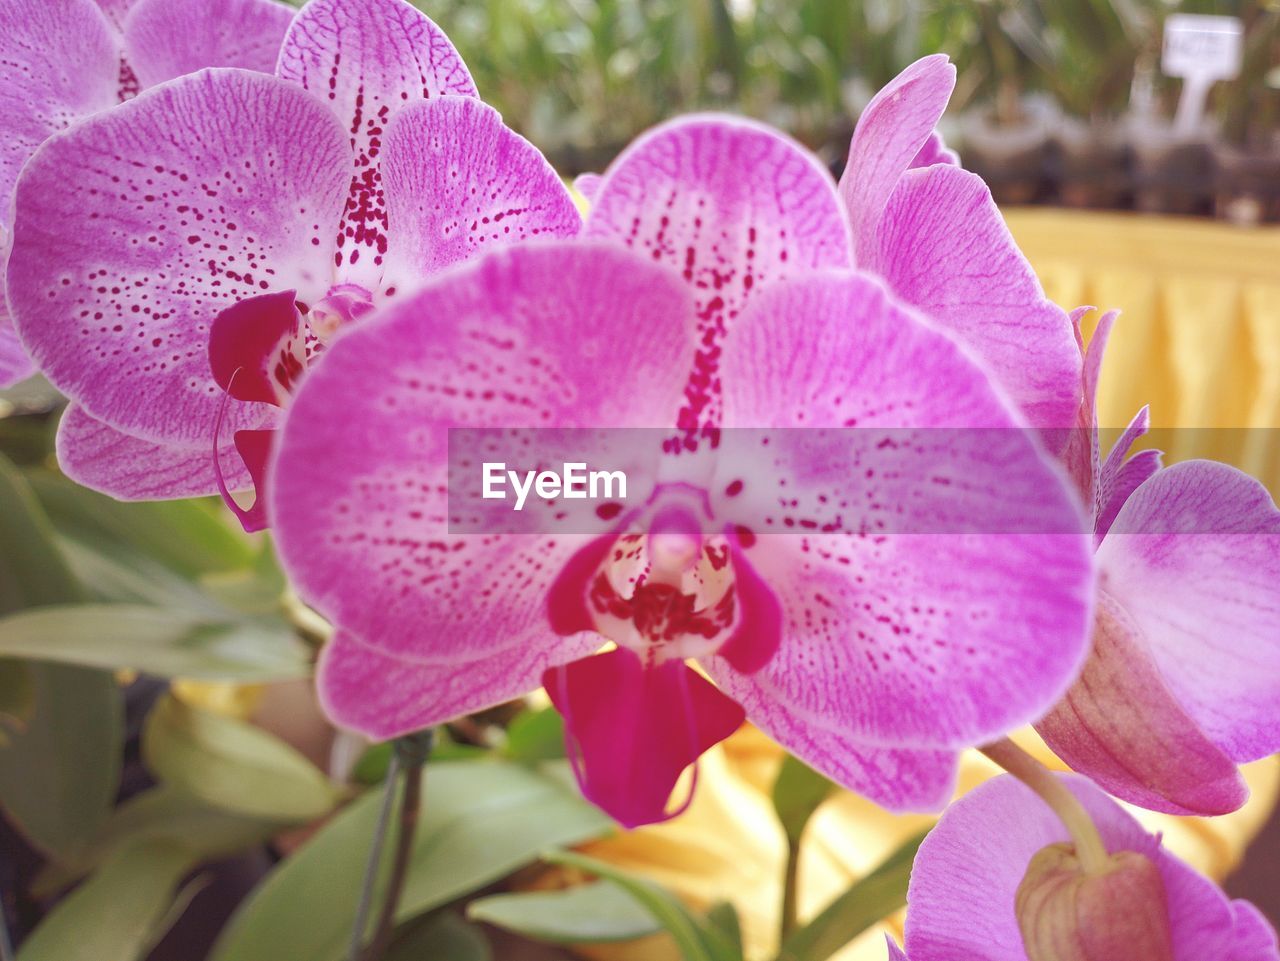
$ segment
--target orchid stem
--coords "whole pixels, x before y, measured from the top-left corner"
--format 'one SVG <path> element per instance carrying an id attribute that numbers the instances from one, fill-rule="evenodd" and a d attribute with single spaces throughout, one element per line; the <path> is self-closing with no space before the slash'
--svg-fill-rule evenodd
<path id="1" fill-rule="evenodd" d="M 14 956 L 12 944 L 8 927 L 8 921 L 4 904 L 0 901 L 0 961 L 13 961 Z"/>
<path id="2" fill-rule="evenodd" d="M 785 871 L 782 907 L 781 908 L 781 942 L 785 942 L 798 926 L 798 871 L 800 851 L 799 838 L 789 838 Z"/>
<path id="3" fill-rule="evenodd" d="M 1043 764 L 1007 737 L 979 749 L 990 760 L 1021 781 L 1034 792 L 1052 809 L 1069 833 L 1082 868 L 1088 874 L 1104 873 L 1110 862 L 1106 847 L 1094 823 L 1083 805 L 1058 777 Z"/>
<path id="4" fill-rule="evenodd" d="M 384 783 L 384 792 L 364 877 L 348 954 L 348 961 L 377 961 L 387 949 L 393 931 L 396 911 L 406 878 L 421 808 L 422 769 L 434 743 L 434 730 L 428 730 L 395 739 Z M 386 838 L 391 822 L 402 772 L 404 783 L 403 795 L 399 809 L 399 822 L 393 862 L 372 938 L 365 945 L 365 935 L 381 870 Z"/>

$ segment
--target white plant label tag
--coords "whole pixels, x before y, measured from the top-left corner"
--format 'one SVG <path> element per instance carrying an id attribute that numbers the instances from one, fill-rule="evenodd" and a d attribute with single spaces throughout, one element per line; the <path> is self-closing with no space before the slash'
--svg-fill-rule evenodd
<path id="1" fill-rule="evenodd" d="M 1243 29 L 1241 21 L 1234 17 L 1185 14 L 1174 14 L 1166 17 L 1162 58 L 1162 70 L 1166 75 L 1185 78 L 1199 76 L 1217 80 L 1231 79 L 1237 76 L 1241 68 L 1243 45 Z"/>
<path id="2" fill-rule="evenodd" d="M 1240 72 L 1243 54 L 1243 28 L 1241 20 L 1234 17 L 1185 14 L 1174 14 L 1166 17 L 1163 42 L 1162 71 L 1168 76 L 1184 78 L 1175 125 L 1179 129 L 1189 133 L 1201 124 L 1209 91 L 1214 81 L 1234 79 Z"/>

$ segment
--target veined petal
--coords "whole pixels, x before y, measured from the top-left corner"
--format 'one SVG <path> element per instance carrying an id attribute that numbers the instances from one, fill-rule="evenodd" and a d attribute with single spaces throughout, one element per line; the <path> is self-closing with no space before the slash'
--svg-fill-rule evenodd
<path id="1" fill-rule="evenodd" d="M 583 794 L 628 829 L 666 820 L 683 810 L 683 805 L 670 806 L 672 794 L 683 771 L 695 763 L 704 752 L 733 733 L 744 721 L 743 709 L 681 660 L 670 660 L 658 665 L 645 664 L 633 650 L 618 648 L 548 670 L 542 680 L 549 696 L 565 719 L 566 743 Z"/>
<path id="2" fill-rule="evenodd" d="M 752 122 L 726 116 L 704 115 L 679 119 L 658 127 L 637 140 L 610 167 L 596 190 L 583 236 L 607 239 L 676 269 L 695 291 L 701 347 L 686 390 L 679 426 L 689 430 L 715 421 L 720 344 L 749 300 L 769 284 L 810 269 L 851 265 L 848 228 L 830 177 L 813 156 L 787 137 Z"/>
<path id="3" fill-rule="evenodd" d="M 1016 245 L 981 178 L 958 167 L 938 165 L 906 173 L 888 201 L 873 244 L 859 247 L 859 266 L 885 278 L 896 295 L 917 308 L 958 339 L 991 370 L 997 383 L 1035 427 L 1058 428 L 1046 438 L 1062 446 L 1077 423 L 1081 399 L 1081 357 L 1067 313 L 1047 299 L 1032 269 Z"/>
<path id="4" fill-rule="evenodd" d="M 723 363 L 725 427 L 711 500 L 715 517 L 750 529 L 745 555 L 781 601 L 784 619 L 780 648 L 763 669 L 743 680 L 797 716 L 879 747 L 954 748 L 986 741 L 1040 716 L 1064 693 L 1086 655 L 1093 577 L 1086 523 L 1060 472 L 958 344 L 891 300 L 873 278 L 855 274 L 826 274 L 793 280 L 762 295 L 726 342 Z"/>
<path id="5" fill-rule="evenodd" d="M 591 653 L 600 640 L 596 636 L 559 637 L 545 630 L 510 639 L 515 643 L 478 660 L 456 663 L 438 663 L 397 656 L 368 645 L 346 630 L 338 630 L 322 651 L 318 669 L 318 691 L 324 711 L 334 722 L 380 740 L 416 731 L 523 696 L 539 687 L 544 670 Z"/>
<path id="6" fill-rule="evenodd" d="M 840 728 L 832 719 L 815 717 L 792 707 L 792 701 L 752 675 L 744 675 L 730 667 L 721 657 L 707 660 L 708 671 L 726 693 L 743 706 L 751 722 L 792 753 L 839 784 L 894 812 L 929 812 L 941 810 L 951 798 L 956 786 L 959 757 L 957 751 L 884 747 L 861 740 L 854 731 Z"/>
<path id="7" fill-rule="evenodd" d="M 91 417 L 76 404 L 68 406 L 59 424 L 56 447 L 59 465 L 67 476 L 78 483 L 125 501 L 183 498 L 215 494 L 217 489 L 212 461 L 211 434 L 202 445 L 195 447 L 176 447 L 143 440 L 123 433 Z M 228 487 L 234 490 L 247 489 L 252 483 L 248 470 L 231 443 L 219 449 L 219 457 Z"/>
<path id="8" fill-rule="evenodd" d="M 49 0 L 35 4 L 27 0 L 0 0 L 0 58 L 3 62 L 5 78 L 0 88 L 0 225 L 11 225 L 11 194 L 23 164 L 48 137 L 77 120 L 118 103 L 120 60 L 119 41 L 99 7 L 90 0 Z"/>
<path id="9" fill-rule="evenodd" d="M 890 197 L 902 176 L 911 166 L 926 145 L 945 109 L 955 85 L 956 69 L 942 53 L 919 59 L 906 68 L 871 100 L 860 116 L 852 140 L 847 164 L 839 184 L 839 190 L 852 226 L 858 265 L 865 268 L 874 258 L 875 239 L 880 221 Z"/>
<path id="10" fill-rule="evenodd" d="M 1015 914 L 1015 893 L 1035 853 L 1052 844 L 1070 841 L 1066 831 L 1048 806 L 1010 775 L 984 783 L 951 805 L 925 840 L 916 856 L 909 885 L 905 944 L 907 953 L 916 961 L 1027 961 Z M 1234 923 L 1228 901 L 1215 885 L 1172 857 L 1123 809 L 1085 779 L 1067 776 L 1063 778 L 1086 808 L 1097 827 L 1109 852 L 1134 851 L 1151 859 L 1159 869 L 1166 891 L 1175 961 L 1229 961 Z"/>
<path id="11" fill-rule="evenodd" d="M 300 299 L 311 303 L 328 289 L 332 276 L 331 243 L 346 194 L 349 150 L 345 136 L 325 109 L 298 88 L 269 76 L 222 68 L 171 81 L 53 138 L 33 157 L 18 184 L 15 236 L 10 262 L 9 300 L 15 321 L 35 361 L 55 385 L 99 419 L 135 436 L 184 447 L 208 443 L 223 394 L 209 369 L 208 340 L 213 317 L 239 300 L 273 290 L 296 289 Z M 257 427 L 263 409 L 237 403 L 228 411 L 227 430 Z"/>
<path id="12" fill-rule="evenodd" d="M 947 164 L 959 166 L 960 160 L 956 152 L 947 147 L 941 135 L 936 130 L 931 132 L 923 145 L 910 165 L 910 169 L 932 166 L 936 164 Z"/>
<path id="13" fill-rule="evenodd" d="M 96 5 L 100 8 L 108 20 L 117 30 L 122 31 L 128 14 L 133 6 L 137 3 L 137 0 L 96 0 Z"/>
<path id="14" fill-rule="evenodd" d="M 382 172 L 386 190 L 389 248 L 385 288 L 403 289 L 484 250 L 537 237 L 569 237 L 579 232 L 582 220 L 565 185 L 536 148 L 504 125 L 498 112 L 475 98 L 448 96 L 406 106 L 388 123 Z"/>
<path id="15" fill-rule="evenodd" d="M 449 527 L 448 427 L 536 426 L 579 427 L 660 426 L 668 422 L 691 354 L 689 291 L 663 268 L 607 245 L 549 243 L 508 248 L 451 273 L 340 337 L 305 381 L 290 410 L 274 468 L 272 519 L 283 561 L 301 592 L 336 622 L 383 651 L 460 662 L 482 658 L 548 626 L 547 591 L 563 567 L 591 534 L 565 535 L 552 510 L 523 511 L 527 533 L 454 533 Z M 508 502 L 467 500 L 466 507 L 496 512 L 483 517 L 512 517 Z M 645 481 L 628 472 L 628 486 Z"/>
<path id="16" fill-rule="evenodd" d="M 209 67 L 235 67 L 267 73 L 274 72 L 282 41 L 295 12 L 293 8 L 275 0 L 137 0 L 123 25 L 125 55 L 141 86 L 145 88 Z"/>
<path id="17" fill-rule="evenodd" d="M 1277 942 L 1277 934 L 1272 925 L 1252 903 L 1241 900 L 1234 900 L 1231 905 L 1235 922 L 1234 941 L 1232 952 L 1226 961 L 1280 961 L 1280 947 Z"/>
<path id="18" fill-rule="evenodd" d="M 1162 452 L 1154 449 L 1141 450 L 1129 458 L 1128 452 L 1134 442 L 1147 433 L 1149 425 L 1149 408 L 1144 406 L 1135 417 L 1101 466 L 1098 477 L 1095 529 L 1095 543 L 1100 544 L 1129 497 L 1162 467 Z"/>
<path id="19" fill-rule="evenodd" d="M 1256 759 L 1280 749 L 1280 720 L 1274 708 L 1280 701 L 1280 525 L 1280 514 L 1264 486 L 1234 468 L 1208 461 L 1190 461 L 1161 470 L 1139 487 L 1122 507 L 1097 555 L 1106 591 L 1121 603 L 1150 646 L 1150 651 L 1175 698 L 1211 740 L 1239 763 Z"/>
<path id="20" fill-rule="evenodd" d="M 387 125 L 398 110 L 406 104 L 443 95 L 474 97 L 478 94 L 466 66 L 446 35 L 431 20 L 404 0 L 313 0 L 298 13 L 287 33 L 280 55 L 277 76 L 301 85 L 328 105 L 349 135 L 352 148 L 350 194 L 344 211 L 335 258 L 343 281 L 357 283 L 372 291 L 377 288 L 387 250 L 387 207 L 379 167 Z"/>
<path id="21" fill-rule="evenodd" d="M 1098 598 L 1092 650 L 1081 675 L 1064 698 L 1035 726 L 1053 751 L 1076 771 L 1088 776 L 1115 796 L 1146 808 L 1176 814 L 1222 815 L 1238 809 L 1248 798 L 1248 789 L 1234 762 L 1205 736 L 1170 693 L 1148 651 L 1148 641 L 1140 635 L 1128 614 L 1103 591 Z"/>

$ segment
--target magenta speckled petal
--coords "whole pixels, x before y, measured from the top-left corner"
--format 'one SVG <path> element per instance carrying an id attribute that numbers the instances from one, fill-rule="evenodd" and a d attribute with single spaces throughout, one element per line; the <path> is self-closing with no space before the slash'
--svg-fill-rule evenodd
<path id="1" fill-rule="evenodd" d="M 1035 726 L 1052 750 L 1077 772 L 1087 775 L 1115 796 L 1147 808 L 1177 814 L 1221 815 L 1237 809 L 1248 799 L 1248 789 L 1231 758 L 1210 741 L 1171 694 L 1150 655 L 1148 644 L 1128 615 L 1104 590 L 1098 598 L 1092 650 L 1083 672 L 1066 696 Z"/>
<path id="2" fill-rule="evenodd" d="M 815 157 L 781 134 L 744 119 L 704 114 L 671 121 L 640 137 L 611 165 L 596 190 L 583 235 L 611 240 L 679 271 L 696 292 L 701 347 L 679 422 L 686 430 L 716 420 L 716 367 L 722 341 L 749 300 L 771 283 L 814 268 L 849 266 L 852 262 L 848 229 L 832 181 Z"/>
<path id="3" fill-rule="evenodd" d="M 34 157 L 18 183 L 14 247 L 10 257 L 9 298 L 14 320 L 38 365 L 56 385 L 98 419 L 135 436 L 185 447 L 209 442 L 222 395 L 209 370 L 208 332 L 216 313 L 239 300 L 271 290 L 296 289 L 300 300 L 314 303 L 331 285 L 329 251 L 347 194 L 350 147 L 343 132 L 325 108 L 293 85 L 266 75 L 221 68 L 172 81 L 52 139 Z M 259 426 L 260 409 L 236 404 L 228 412 L 226 430 Z"/>
<path id="4" fill-rule="evenodd" d="M 916 856 L 909 887 L 905 945 L 911 961 L 1027 961 L 1014 912 L 1015 892 L 1034 854 L 1045 846 L 1069 840 L 1066 832 L 1052 811 L 1024 785 L 1007 775 L 985 783 L 953 804 L 928 836 Z M 1067 776 L 1065 780 L 1090 813 L 1109 851 L 1134 851 L 1154 860 L 1161 873 L 1168 903 L 1175 961 L 1234 961 L 1235 921 L 1229 902 L 1216 886 L 1164 851 L 1157 838 L 1150 835 L 1114 801 L 1085 779 Z"/>
<path id="5" fill-rule="evenodd" d="M 762 294 L 727 341 L 722 365 L 726 427 L 771 427 L 767 459 L 754 432 L 725 431 L 711 502 L 716 516 L 751 526 L 755 541 L 745 554 L 781 602 L 785 616 L 781 645 L 769 664 L 740 683 L 759 686 L 759 702 L 873 745 L 941 749 L 983 743 L 1039 716 L 1065 692 L 1086 655 L 1093 575 L 1085 520 L 1059 472 L 961 347 L 891 299 L 872 277 L 832 274 L 789 282 Z M 825 770 L 840 761 L 808 759 Z M 770 707 L 756 721 L 770 728 Z"/>
<path id="6" fill-rule="evenodd" d="M 285 33 L 296 11 L 278 0 L 137 0 L 124 25 L 124 41 L 127 60 L 143 89 L 208 67 L 236 67 L 267 73 L 274 72 Z"/>
<path id="7" fill-rule="evenodd" d="M 303 384 L 287 418 L 274 466 L 272 513 L 282 560 L 300 591 L 332 619 L 381 651 L 463 663 L 549 633 L 546 596 L 552 582 L 589 535 L 560 533 L 559 520 L 525 511 L 529 533 L 451 534 L 447 523 L 448 431 L 449 426 L 661 426 L 669 421 L 692 353 L 689 294 L 676 276 L 611 245 L 552 242 L 510 248 L 453 272 L 339 339 Z"/>
<path id="8" fill-rule="evenodd" d="M 384 288 L 406 289 L 425 278 L 490 248 L 536 238 L 573 236 L 581 229 L 581 218 L 566 186 L 535 147 L 505 126 L 496 110 L 474 98 L 445 96 L 407 106 L 392 119 L 386 133 L 382 175 L 385 184 L 390 243 Z"/>
<path id="9" fill-rule="evenodd" d="M 839 184 L 839 191 L 851 223 L 859 266 L 865 267 L 873 255 L 875 239 L 886 205 L 904 173 L 914 165 L 920 154 L 930 143 L 934 128 L 944 111 L 955 85 L 956 69 L 944 54 L 935 54 L 915 61 L 877 93 L 860 115 L 852 140 L 847 164 Z"/>
<path id="10" fill-rule="evenodd" d="M 1049 435 L 1063 445 L 1076 424 L 1081 401 L 1081 357 L 1067 313 L 1047 299 L 1028 262 L 1018 249 L 982 180 L 968 171 L 946 164 L 907 172 L 887 203 L 875 243 L 860 251 L 859 266 L 883 276 L 896 295 L 923 312 L 958 339 L 993 372 L 995 379 L 1035 427 L 1060 428 Z"/>
<path id="11" fill-rule="evenodd" d="M 57 453 L 59 464 L 66 475 L 78 483 L 126 501 L 180 498 L 209 495 L 217 493 L 211 440 L 198 447 L 177 447 L 161 445 L 124 434 L 94 419 L 73 403 L 64 414 L 57 433 Z M 251 480 L 242 460 L 230 443 L 219 454 L 228 487 L 237 490 L 250 488 Z"/>
<path id="12" fill-rule="evenodd" d="M 1135 491 L 1119 513 L 1097 555 L 1108 593 L 1121 603 L 1144 638 L 1173 695 L 1214 743 L 1239 762 L 1255 760 L 1280 748 L 1280 643 L 1280 514 L 1264 486 L 1234 468 L 1208 461 L 1191 461 L 1161 470 Z"/>
<path id="13" fill-rule="evenodd" d="M 75 121 L 118 103 L 120 52 L 118 39 L 99 7 L 90 0 L 0 0 L 0 54 L 5 72 L 0 91 L 0 226 L 11 224 L 10 195 L 23 164 L 46 138 Z"/>
<path id="14" fill-rule="evenodd" d="M 372 290 L 377 287 L 387 244 L 387 209 L 379 168 L 386 130 L 396 112 L 405 104 L 442 95 L 477 96 L 477 91 L 465 65 L 445 34 L 428 17 L 403 0 L 313 0 L 299 12 L 285 38 L 276 75 L 301 85 L 329 106 L 350 136 L 352 189 L 343 217 L 337 259 L 344 280 Z"/>
<path id="15" fill-rule="evenodd" d="M 318 670 L 318 689 L 323 709 L 334 722 L 378 740 L 391 738 L 494 706 L 536 690 L 545 669 L 590 654 L 599 642 L 595 636 L 559 637 L 548 630 L 521 635 L 515 643 L 476 660 L 453 663 L 437 663 L 392 655 L 363 643 L 348 631 L 339 630 L 323 649 Z"/>
<path id="16" fill-rule="evenodd" d="M 118 30 L 123 30 L 129 11 L 137 4 L 138 0 L 96 0 L 96 4 L 106 16 L 107 20 Z"/>

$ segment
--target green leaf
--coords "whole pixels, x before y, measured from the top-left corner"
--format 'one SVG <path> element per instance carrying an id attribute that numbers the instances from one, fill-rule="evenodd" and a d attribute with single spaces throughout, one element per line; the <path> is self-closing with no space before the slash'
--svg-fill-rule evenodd
<path id="1" fill-rule="evenodd" d="M 176 885 L 195 865 L 195 858 L 189 848 L 170 842 L 152 839 L 125 846 L 112 855 L 94 876 L 57 905 L 21 947 L 16 961 L 135 961 L 143 957 L 178 915 L 173 910 Z"/>
<path id="2" fill-rule="evenodd" d="M 49 664 L 28 664 L 35 709 L 21 730 L 9 732 L 7 745 L 0 747 L 0 803 L 31 842 L 57 860 L 74 860 L 81 856 L 107 818 L 118 786 L 122 752 L 123 712 L 119 690 L 111 675 L 82 668 Z"/>
<path id="3" fill-rule="evenodd" d="M 169 785 L 161 785 L 145 791 L 116 808 L 82 859 L 76 863 L 59 865 L 42 873 L 35 886 L 38 896 L 48 895 L 64 888 L 96 868 L 121 847 L 143 840 L 165 841 L 183 845 L 202 860 L 222 858 L 267 840 L 292 826 L 294 822 L 242 816 L 215 808 Z"/>
<path id="4" fill-rule="evenodd" d="M 597 882 L 563 890 L 494 895 L 477 900 L 468 905 L 467 916 L 472 920 L 485 922 L 527 937 L 559 944 L 584 942 L 593 943 L 631 940 L 653 934 L 661 929 L 652 914 L 623 888 L 611 883 Z"/>
<path id="5" fill-rule="evenodd" d="M 742 934 L 740 920 L 737 911 L 731 902 L 723 901 L 715 903 L 707 912 L 706 917 L 707 923 L 722 934 L 737 957 L 743 954 Z"/>
<path id="6" fill-rule="evenodd" d="M 676 896 L 647 880 L 627 873 L 605 862 L 573 852 L 554 851 L 545 853 L 542 857 L 548 862 L 577 868 L 602 878 L 622 888 L 647 910 L 656 922 L 672 936 L 683 961 L 723 961 L 734 956 L 731 946 L 723 934 L 698 918 L 683 905 Z"/>
<path id="7" fill-rule="evenodd" d="M 247 568 L 255 562 L 255 545 L 241 533 L 231 528 L 209 502 L 198 500 L 178 500 L 125 503 L 76 484 L 65 478 L 41 470 L 28 473 L 29 483 L 54 526 L 62 535 L 105 556 L 142 556 L 187 578 Z"/>
<path id="8" fill-rule="evenodd" d="M 835 785 L 828 779 L 792 756 L 787 754 L 772 788 L 771 797 L 775 811 L 789 841 L 798 842 L 811 816 L 825 799 L 835 790 Z"/>
<path id="9" fill-rule="evenodd" d="M 551 707 L 522 712 L 513 720 L 508 729 L 504 753 L 512 759 L 527 762 L 537 762 L 560 759 L 566 757 L 563 720 L 558 711 Z"/>
<path id="10" fill-rule="evenodd" d="M 794 933 L 784 943 L 776 961 L 824 961 L 868 928 L 905 906 L 912 862 L 926 831 L 904 843 L 874 871 L 839 895 L 818 915 Z"/>
<path id="11" fill-rule="evenodd" d="M 466 922 L 452 912 L 444 911 L 431 916 L 413 925 L 396 939 L 383 956 L 382 961 L 492 961 L 492 950 L 483 932 L 477 927 Z"/>
<path id="12" fill-rule="evenodd" d="M 207 614 L 181 609 L 128 604 L 80 604 L 44 607 L 0 619 L 0 656 L 15 656 L 113 669 L 130 668 L 161 676 L 246 682 L 258 682 L 307 676 L 311 670 L 307 650 L 282 623 L 216 619 Z"/>
<path id="13" fill-rule="evenodd" d="M 612 823 L 583 799 L 535 771 L 518 764 L 494 761 L 430 763 L 423 773 L 423 810 L 396 919 L 402 923 L 495 881 L 535 859 L 540 851 L 552 846 L 579 843 L 610 831 Z M 357 898 L 381 800 L 379 791 L 368 791 L 335 817 L 295 854 L 280 864 L 237 912 L 217 943 L 211 961 L 279 961 L 283 958 L 304 958 L 308 961 L 336 961 L 342 957 L 353 925 Z"/>
<path id="14" fill-rule="evenodd" d="M 170 695 L 158 702 L 147 719 L 142 738 L 143 755 L 150 770 L 165 783 L 222 810 L 247 816 L 308 822 L 329 812 L 339 800 L 338 792 L 314 765 L 290 746 L 269 733 L 246 722 L 190 707 Z"/>
<path id="15" fill-rule="evenodd" d="M 55 542 L 52 528 L 20 474 L 5 457 L 0 456 L 0 543 L 5 547 L 0 553 L 0 615 L 42 605 L 72 602 L 83 598 L 82 590 Z"/>

